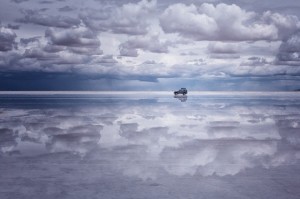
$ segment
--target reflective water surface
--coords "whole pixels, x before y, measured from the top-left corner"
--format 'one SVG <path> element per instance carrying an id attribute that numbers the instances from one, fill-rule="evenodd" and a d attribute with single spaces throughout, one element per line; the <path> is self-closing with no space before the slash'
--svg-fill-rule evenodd
<path id="1" fill-rule="evenodd" d="M 0 199 L 37 198 L 90 198 L 181 198 L 185 199 L 192 198 L 300 198 L 300 93 L 256 93 L 244 94 L 228 93 L 192 94 L 187 97 L 174 97 L 172 93 L 128 94 L 70 94 L 20 95 L 0 94 Z"/>

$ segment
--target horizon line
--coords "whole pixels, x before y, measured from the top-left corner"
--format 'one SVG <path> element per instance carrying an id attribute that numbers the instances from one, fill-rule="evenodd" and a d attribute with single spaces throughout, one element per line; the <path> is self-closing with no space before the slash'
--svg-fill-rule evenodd
<path id="1" fill-rule="evenodd" d="M 154 94 L 173 94 L 174 90 L 156 91 L 151 90 L 151 91 L 147 90 L 131 91 L 126 90 L 120 91 L 122 90 L 114 91 L 116 90 L 108 91 L 71 91 L 67 90 L 65 91 L 0 91 L 0 95 L 10 94 L 11 95 L 20 95 L 33 94 L 31 95 L 40 94 L 42 95 L 47 94 L 59 95 L 68 94 L 92 94 L 90 95 L 97 94 L 145 94 L 149 93 Z M 259 94 L 261 95 L 265 93 L 266 94 L 285 94 L 289 93 L 300 94 L 300 92 L 298 91 L 199 91 L 191 90 L 193 91 L 188 91 L 187 95 L 192 94 L 192 95 L 197 94 L 220 94 L 224 93 L 239 94 Z"/>

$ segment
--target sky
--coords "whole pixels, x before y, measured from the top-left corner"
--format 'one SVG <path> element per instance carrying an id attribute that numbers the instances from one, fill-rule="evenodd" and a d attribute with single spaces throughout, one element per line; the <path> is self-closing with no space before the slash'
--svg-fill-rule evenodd
<path id="1" fill-rule="evenodd" d="M 174 90 L 185 86 L 189 90 L 267 91 L 291 91 L 300 89 L 300 2 L 292 0 L 194 0 L 87 0 L 1 0 L 0 12 L 0 90 Z"/>

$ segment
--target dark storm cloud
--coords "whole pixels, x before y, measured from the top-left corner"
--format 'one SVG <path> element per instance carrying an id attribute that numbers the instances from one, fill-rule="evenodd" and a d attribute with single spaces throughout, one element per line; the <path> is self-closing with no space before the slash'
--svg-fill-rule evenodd
<path id="1" fill-rule="evenodd" d="M 39 25 L 44 26 L 53 27 L 66 28 L 70 28 L 76 26 L 77 26 L 80 24 L 80 20 L 78 18 L 74 18 L 67 16 L 62 16 L 58 15 L 52 16 L 54 15 L 43 14 L 36 10 L 23 10 L 24 16 L 24 18 L 21 18 L 17 20 L 18 22 L 25 23 L 30 23 Z"/>
<path id="2" fill-rule="evenodd" d="M 17 42 L 16 44 L 15 40 L 17 36 L 16 34 L 12 29 L 4 27 L 0 24 L 0 51 L 9 51 L 16 47 L 17 46 Z"/>
<path id="3" fill-rule="evenodd" d="M 74 71 L 64 69 L 65 72 L 51 72 L 50 67 L 48 71 L 40 67 L 36 69 L 32 69 L 29 71 L 24 71 L 24 67 L 20 67 L 19 72 L 10 72 L 7 68 L 5 73 L 0 72 L 0 90 L 21 90 L 25 91 L 32 90 L 38 91 L 43 90 L 58 90 L 62 91 L 75 90 L 82 90 L 80 91 L 89 90 L 105 90 L 109 91 L 116 90 L 143 90 L 144 85 L 152 85 L 154 90 L 158 86 L 154 84 L 158 82 L 157 76 L 143 75 L 130 75 L 118 74 L 112 71 L 110 74 L 100 73 L 81 73 Z M 114 70 L 113 67 L 104 66 L 105 68 Z M 42 70 L 42 69 L 46 72 L 38 72 Z M 0 64 L 0 68 L 2 67 Z M 36 70 L 36 72 L 32 71 Z"/>

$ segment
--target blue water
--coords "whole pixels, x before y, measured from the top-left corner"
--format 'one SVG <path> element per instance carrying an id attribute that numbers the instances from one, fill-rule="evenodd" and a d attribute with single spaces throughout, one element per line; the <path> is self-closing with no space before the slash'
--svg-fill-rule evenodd
<path id="1" fill-rule="evenodd" d="M 231 198 L 300 198 L 300 93 L 237 93 L 223 92 L 189 93 L 188 97 L 180 96 L 176 98 L 169 92 L 139 92 L 135 93 L 119 92 L 110 93 L 86 92 L 39 92 L 7 93 L 1 92 L 0 97 L 0 198 L 26 199 L 55 198 L 73 199 L 100 198 L 185 198 Z"/>

